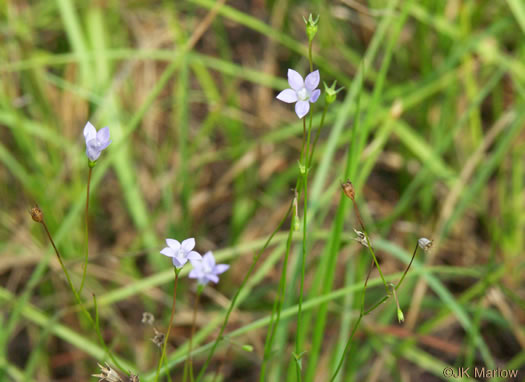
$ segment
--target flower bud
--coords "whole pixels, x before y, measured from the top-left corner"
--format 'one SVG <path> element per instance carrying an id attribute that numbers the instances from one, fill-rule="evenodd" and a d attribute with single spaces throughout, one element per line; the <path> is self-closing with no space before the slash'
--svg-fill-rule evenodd
<path id="1" fill-rule="evenodd" d="M 253 352 L 253 346 L 245 344 L 246 345 L 242 345 L 242 349 L 247 352 Z"/>
<path id="2" fill-rule="evenodd" d="M 39 207 L 38 206 L 34 206 L 36 207 L 31 208 L 30 213 L 33 220 L 38 223 L 42 223 L 44 219 L 43 218 L 43 213 Z"/>
<path id="3" fill-rule="evenodd" d="M 316 34 L 318 29 L 319 16 L 318 14 L 316 18 L 314 21 L 312 14 L 310 14 L 308 19 L 307 19 L 303 17 L 303 19 L 306 25 L 306 33 L 310 42 L 312 42 Z"/>
<path id="4" fill-rule="evenodd" d="M 352 184 L 348 179 L 347 181 L 341 184 L 341 186 L 346 196 L 352 200 L 354 200 L 355 196 L 355 192 Z"/>
<path id="5" fill-rule="evenodd" d="M 337 93 L 338 93 L 345 88 L 343 87 L 342 87 L 336 90 L 336 81 L 333 82 L 332 86 L 329 87 L 326 83 L 326 82 L 323 81 L 324 86 L 325 90 L 325 101 L 327 105 L 331 104 L 332 103 L 336 100 Z"/>
<path id="6" fill-rule="evenodd" d="M 404 316 L 402 311 L 398 306 L 397 311 L 397 315 L 398 321 L 399 323 L 404 322 Z"/>

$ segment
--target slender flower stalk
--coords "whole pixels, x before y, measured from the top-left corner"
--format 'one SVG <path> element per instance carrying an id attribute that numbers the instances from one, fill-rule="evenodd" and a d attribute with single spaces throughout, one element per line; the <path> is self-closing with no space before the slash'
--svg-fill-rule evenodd
<path id="1" fill-rule="evenodd" d="M 326 115 L 328 107 L 328 103 L 327 105 L 326 103 L 323 109 L 321 120 L 319 127 L 317 129 L 315 137 L 312 146 L 311 152 L 309 156 L 308 164 L 308 168 L 312 167 L 311 166 L 315 151 L 316 146 L 320 135 L 320 133 L 324 125 Z"/>
<path id="2" fill-rule="evenodd" d="M 89 252 L 89 233 L 88 218 L 89 204 L 90 186 L 93 166 L 89 166 L 88 174 L 87 189 L 86 194 L 85 217 L 85 256 L 82 275 L 81 282 L 78 293 L 81 294 L 84 284 L 87 271 L 88 260 Z"/>
<path id="3" fill-rule="evenodd" d="M 191 333 L 189 341 L 188 351 L 185 368 L 183 380 L 185 382 L 186 380 L 187 370 L 189 373 L 190 382 L 194 382 L 193 369 L 192 349 L 193 347 L 193 337 L 195 333 L 196 323 L 196 319 L 199 301 L 201 295 L 205 285 L 199 285 L 197 291 L 196 297 L 195 298 L 193 310 L 192 321 Z"/>
<path id="4" fill-rule="evenodd" d="M 93 167 L 95 166 L 103 150 L 107 148 L 111 143 L 109 127 L 105 127 L 97 131 L 95 127 L 88 121 L 84 127 L 83 131 L 86 147 L 86 155 L 88 159 L 88 169 L 89 167 L 87 186 L 85 216 L 85 256 L 81 281 L 78 293 L 81 294 L 84 286 L 87 270 L 89 252 L 88 245 L 89 240 L 88 219 L 89 203 L 90 185 Z"/>
<path id="5" fill-rule="evenodd" d="M 282 304 L 284 299 L 286 288 L 286 280 L 288 260 L 290 252 L 294 229 L 295 224 L 298 219 L 298 210 L 297 191 L 295 191 L 295 195 L 293 203 L 294 213 L 293 212 L 286 245 L 286 249 L 279 285 L 279 292 L 272 311 L 271 319 L 265 343 L 263 361 L 262 363 L 259 381 L 264 382 L 266 375 L 266 368 L 271 352 L 275 334 L 280 321 L 280 317 L 282 309 Z"/>
<path id="6" fill-rule="evenodd" d="M 293 203 L 291 203 L 289 208 L 285 215 L 278 225 L 269 237 L 259 252 L 254 257 L 251 264 L 244 277 L 237 291 L 233 297 L 224 318 L 223 323 L 215 340 L 209 352 L 206 360 L 197 377 L 197 382 L 201 381 L 218 346 L 219 342 L 223 339 L 223 335 L 230 316 L 236 304 L 238 298 L 242 290 L 248 281 L 252 274 L 259 259 L 271 242 L 276 233 L 278 232 L 288 217 L 288 216 L 292 210 Z"/>
<path id="7" fill-rule="evenodd" d="M 69 286 L 84 316 L 95 329 L 99 342 L 115 365 L 122 369 L 118 361 L 111 352 L 107 346 L 104 340 L 98 324 L 98 311 L 96 301 L 96 297 L 94 294 L 93 296 L 96 320 L 94 320 L 90 313 L 86 309 L 78 292 L 74 287 L 68 272 L 64 264 L 61 256 L 57 248 L 45 222 L 43 213 L 37 205 L 36 207 L 32 208 L 30 212 L 33 220 L 38 223 L 42 224 L 47 236 L 53 247 L 56 255 Z"/>
<path id="8" fill-rule="evenodd" d="M 433 242 L 425 238 L 421 238 L 417 242 L 411 259 L 400 280 L 396 285 L 390 284 L 393 293 L 388 293 L 370 308 L 366 311 L 364 307 L 365 303 L 365 294 L 368 281 L 374 265 L 374 259 L 372 262 L 364 284 L 361 303 L 360 314 L 353 327 L 349 338 L 346 343 L 345 348 L 330 382 L 333 382 L 336 378 L 341 368 L 349 350 L 355 333 L 363 317 L 373 311 L 381 305 L 393 295 L 396 302 L 398 320 L 401 324 L 404 318 L 397 296 L 397 291 L 401 285 L 407 274 L 416 255 L 418 247 L 429 250 Z"/>
<path id="9" fill-rule="evenodd" d="M 354 210 L 359 223 L 364 234 L 368 249 L 372 256 L 375 264 L 377 267 L 381 278 L 386 290 L 387 294 L 390 294 L 390 291 L 379 264 L 377 260 L 376 256 L 369 239 L 369 236 L 366 229 L 360 214 L 357 204 L 355 200 L 355 194 L 353 186 L 351 182 L 348 180 L 341 185 L 344 192 L 346 196 L 350 198 L 353 204 Z"/>
<path id="10" fill-rule="evenodd" d="M 156 373 L 155 382 L 158 381 L 160 369 L 162 365 L 166 355 L 166 350 L 167 344 L 172 326 L 175 312 L 177 288 L 178 281 L 180 270 L 174 266 L 174 275 L 175 273 L 174 286 L 173 297 L 171 313 L 168 327 L 163 345 L 160 359 L 158 364 Z"/>

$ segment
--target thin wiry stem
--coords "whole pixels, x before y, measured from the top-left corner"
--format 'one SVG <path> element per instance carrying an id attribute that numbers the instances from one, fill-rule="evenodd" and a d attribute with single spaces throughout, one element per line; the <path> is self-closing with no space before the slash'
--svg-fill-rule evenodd
<path id="1" fill-rule="evenodd" d="M 110 351 L 106 344 L 104 340 L 97 322 L 93 319 L 90 313 L 88 312 L 83 303 L 78 292 L 74 287 L 66 267 L 50 233 L 43 217 L 40 223 L 41 223 L 46 233 L 48 238 L 52 245 L 55 251 L 57 258 L 66 277 L 69 286 L 73 293 L 77 303 L 80 307 L 83 314 L 89 322 L 95 329 L 97 334 L 98 339 L 100 343 L 110 358 L 114 363 L 118 367 L 122 369 L 120 364 Z M 98 313 L 96 303 L 96 299 L 94 295 L 93 295 L 95 306 L 95 314 L 97 317 Z"/>
<path id="2" fill-rule="evenodd" d="M 194 304 L 192 322 L 191 333 L 189 341 L 188 353 L 183 380 L 186 381 L 186 368 L 189 372 L 190 382 L 194 382 L 193 369 L 193 361 L 192 354 L 193 337 L 195 332 L 196 322 L 196 318 L 199 300 L 203 288 L 199 285 L 197 292 Z"/>
<path id="3" fill-rule="evenodd" d="M 328 106 L 329 105 L 325 104 L 322 114 L 321 121 L 319 128 L 317 129 L 315 138 L 312 147 L 311 153 L 308 162 L 308 168 L 310 167 L 314 156 L 315 150 L 320 134 L 321 131 L 324 125 L 325 118 L 327 111 Z"/>
<path id="4" fill-rule="evenodd" d="M 399 288 L 405 277 L 410 268 L 413 261 L 416 255 L 418 247 L 418 242 L 416 242 L 416 245 L 411 259 L 400 280 L 395 287 L 395 291 L 396 290 Z"/>
<path id="5" fill-rule="evenodd" d="M 264 382 L 266 374 L 266 367 L 270 354 L 276 331 L 279 324 L 282 307 L 282 302 L 283 302 L 286 289 L 286 280 L 288 259 L 291 248 L 292 237 L 293 237 L 294 224 L 297 214 L 297 192 L 294 199 L 294 204 L 295 214 L 292 214 L 292 219 L 287 241 L 285 254 L 279 286 L 279 293 L 274 305 L 272 312 L 270 325 L 265 344 L 263 361 L 262 363 L 259 381 Z M 276 317 L 274 322 L 274 312 L 276 312 Z"/>
<path id="6" fill-rule="evenodd" d="M 266 242 L 261 250 L 255 255 L 253 260 L 239 288 L 232 299 L 227 311 L 222 325 L 218 335 L 216 339 L 211 348 L 207 358 L 202 368 L 197 377 L 197 382 L 199 382 L 202 378 L 220 341 L 222 340 L 224 331 L 225 329 L 232 311 L 242 290 L 248 281 L 252 274 L 259 259 L 268 246 L 275 235 L 280 229 L 286 220 L 292 210 L 293 204 L 292 202 L 287 212 L 276 228 L 272 233 Z"/>
<path id="7" fill-rule="evenodd" d="M 81 294 L 84 284 L 87 271 L 88 260 L 89 250 L 88 251 L 89 243 L 89 236 L 88 221 L 89 201 L 90 187 L 92 172 L 92 168 L 90 165 L 89 167 L 86 196 L 85 217 L 85 257 L 81 282 L 78 293 Z"/>
<path id="8" fill-rule="evenodd" d="M 157 368 L 155 382 L 158 381 L 160 369 L 163 362 L 165 358 L 166 353 L 166 349 L 169 336 L 173 322 L 175 312 L 176 298 L 177 287 L 179 274 L 180 270 L 174 267 L 175 278 L 174 281 L 174 286 L 172 306 L 170 318 L 168 327 L 166 335 L 164 341 L 161 356 Z"/>
<path id="9" fill-rule="evenodd" d="M 387 292 L 387 294 L 389 294 L 389 290 L 388 285 L 385 279 L 377 259 L 375 253 L 369 240 L 369 237 L 358 209 L 357 203 L 356 203 L 354 198 L 351 198 L 357 218 L 364 233 L 368 248 L 378 269 L 381 278 Z"/>

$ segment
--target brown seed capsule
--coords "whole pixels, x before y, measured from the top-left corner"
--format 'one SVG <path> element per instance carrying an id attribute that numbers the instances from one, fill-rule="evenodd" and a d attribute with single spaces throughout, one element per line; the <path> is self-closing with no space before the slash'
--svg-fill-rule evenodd
<path id="1" fill-rule="evenodd" d="M 147 312 L 143 312 L 142 318 L 141 322 L 144 324 L 151 325 L 154 323 L 155 319 L 154 315 L 151 313 Z"/>
<path id="2" fill-rule="evenodd" d="M 348 179 L 347 181 L 341 184 L 341 186 L 346 196 L 352 200 L 354 200 L 355 196 L 355 194 L 354 189 L 352 184 Z"/>
<path id="3" fill-rule="evenodd" d="M 426 238 L 420 238 L 419 240 L 418 238 L 418 243 L 419 247 L 425 251 L 427 251 L 431 249 L 433 242 L 433 241 Z"/>
<path id="4" fill-rule="evenodd" d="M 38 206 L 34 206 L 36 207 L 31 208 L 30 213 L 32 218 L 35 222 L 40 223 L 43 221 L 43 213 L 39 207 Z"/>
<path id="5" fill-rule="evenodd" d="M 110 382 L 123 382 L 122 378 L 120 377 L 118 373 L 114 370 L 106 363 L 105 366 L 98 364 L 99 368 L 101 369 L 101 373 L 96 375 L 94 374 L 91 376 L 99 378 L 99 382 L 105 381 Z"/>
<path id="6" fill-rule="evenodd" d="M 160 332 L 155 328 L 153 328 L 155 335 L 151 340 L 157 347 L 162 348 L 165 338 L 165 337 L 164 333 Z"/>
<path id="7" fill-rule="evenodd" d="M 140 376 L 136 375 L 131 374 L 129 378 L 129 382 L 140 382 L 139 377 Z"/>

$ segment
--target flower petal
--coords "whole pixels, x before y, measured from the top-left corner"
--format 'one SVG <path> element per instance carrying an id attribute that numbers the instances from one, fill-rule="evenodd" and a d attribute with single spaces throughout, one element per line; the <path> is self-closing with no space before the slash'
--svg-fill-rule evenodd
<path id="1" fill-rule="evenodd" d="M 309 107 L 310 109 L 309 102 L 307 101 L 298 101 L 295 106 L 295 111 L 298 117 L 301 119 L 309 112 Z"/>
<path id="2" fill-rule="evenodd" d="M 184 252 L 190 252 L 195 246 L 195 239 L 193 238 L 188 238 L 181 243 L 181 247 Z"/>
<path id="3" fill-rule="evenodd" d="M 95 138 L 86 143 L 86 154 L 89 160 L 92 161 L 96 161 L 99 157 L 101 153 L 100 149 L 99 149 Z"/>
<path id="4" fill-rule="evenodd" d="M 174 257 L 176 254 L 176 253 L 173 249 L 169 247 L 166 247 L 160 251 L 160 253 L 166 256 L 170 257 Z"/>
<path id="5" fill-rule="evenodd" d="M 173 257 L 172 260 L 174 266 L 178 269 L 182 268 L 186 263 L 187 261 L 186 259 L 179 257 Z"/>
<path id="6" fill-rule="evenodd" d="M 166 240 L 166 244 L 176 252 L 178 252 L 180 249 L 181 245 L 178 240 L 167 238 Z"/>
<path id="7" fill-rule="evenodd" d="M 217 274 L 221 274 L 228 270 L 230 267 L 230 265 L 226 264 L 217 264 L 213 270 L 214 273 Z"/>
<path id="8" fill-rule="evenodd" d="M 202 262 L 202 258 L 198 258 L 200 259 L 189 259 L 194 269 L 202 270 L 203 267 Z"/>
<path id="9" fill-rule="evenodd" d="M 319 89 L 317 89 L 313 91 L 310 97 L 310 102 L 315 103 L 318 99 L 321 93 L 321 90 Z"/>
<path id="10" fill-rule="evenodd" d="M 292 69 L 288 69 L 288 80 L 289 84 L 292 89 L 297 91 L 304 87 L 304 82 L 302 77 L 299 73 Z"/>
<path id="11" fill-rule="evenodd" d="M 215 265 L 215 259 L 211 251 L 209 251 L 205 253 L 202 260 L 210 269 L 214 269 Z"/>
<path id="12" fill-rule="evenodd" d="M 195 261 L 203 259 L 202 258 L 202 257 L 199 253 L 195 251 L 191 251 L 187 256 L 186 258 L 191 261 Z M 193 265 L 193 262 L 192 263 Z"/>
<path id="13" fill-rule="evenodd" d="M 194 269 L 192 269 L 189 274 L 188 277 L 191 278 L 199 278 L 203 277 L 203 273 L 201 271 Z"/>
<path id="14" fill-rule="evenodd" d="M 211 274 L 207 274 L 205 277 L 210 281 L 211 281 L 217 284 L 219 281 L 219 277 L 217 275 Z"/>
<path id="15" fill-rule="evenodd" d="M 85 138 L 86 143 L 91 140 L 96 138 L 97 134 L 95 127 L 88 121 L 85 126 L 83 132 L 83 134 Z"/>
<path id="16" fill-rule="evenodd" d="M 292 89 L 285 89 L 278 94 L 276 98 L 283 102 L 290 103 L 297 102 L 298 98 L 296 92 Z"/>
<path id="17" fill-rule="evenodd" d="M 305 81 L 305 88 L 311 92 L 315 89 L 316 89 L 319 84 L 320 80 L 320 77 L 319 70 L 315 70 L 317 71 L 312 72 L 306 76 Z"/>
<path id="18" fill-rule="evenodd" d="M 209 281 L 206 276 L 204 276 L 199 278 L 198 279 L 198 283 L 202 285 L 207 285 Z"/>
<path id="19" fill-rule="evenodd" d="M 104 146 L 104 144 L 107 148 L 107 145 L 110 140 L 110 136 L 109 127 L 104 127 L 97 132 L 96 137 L 99 142 Z"/>

